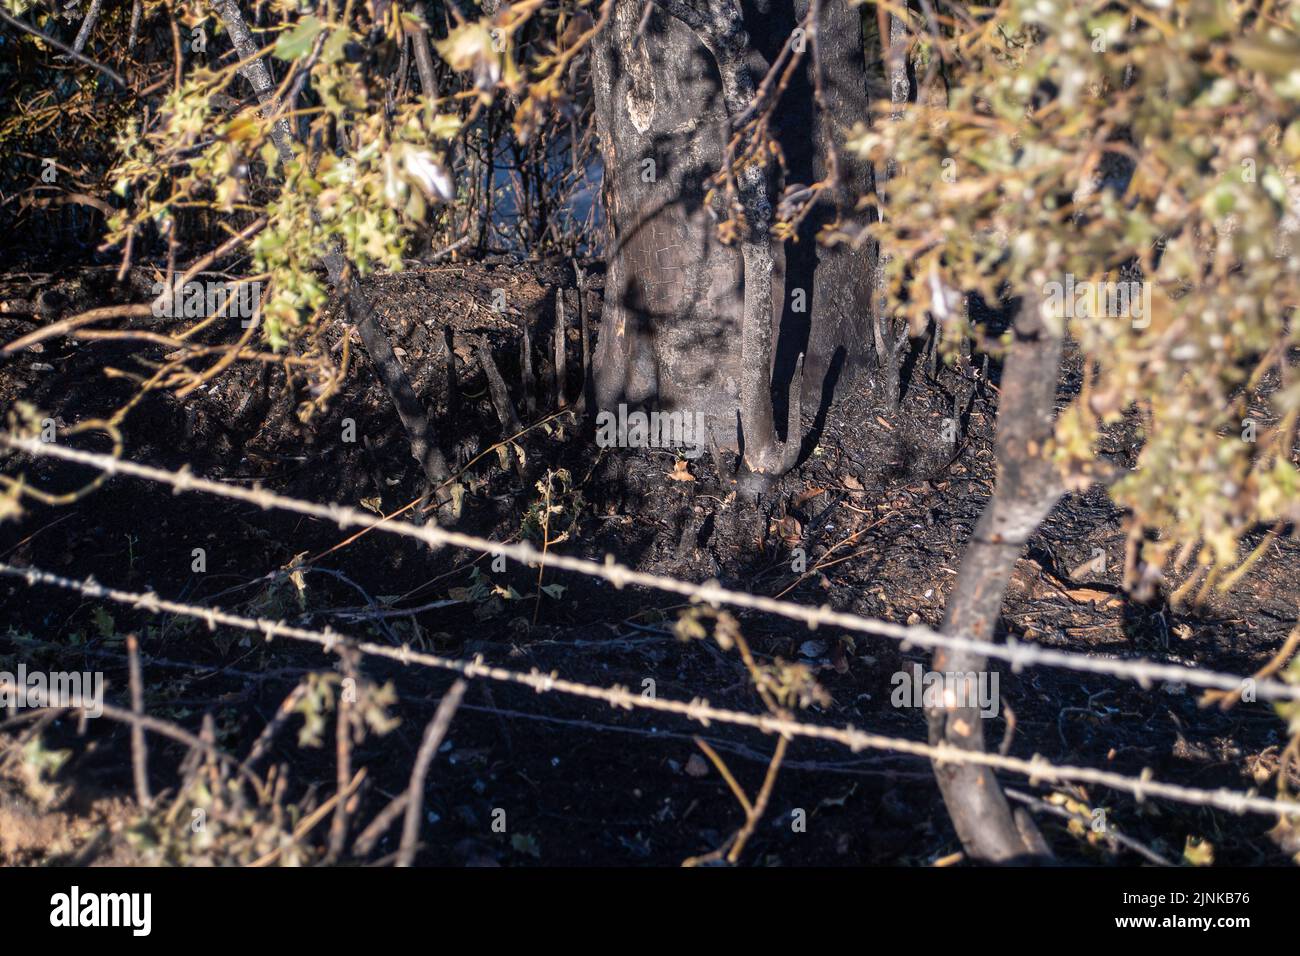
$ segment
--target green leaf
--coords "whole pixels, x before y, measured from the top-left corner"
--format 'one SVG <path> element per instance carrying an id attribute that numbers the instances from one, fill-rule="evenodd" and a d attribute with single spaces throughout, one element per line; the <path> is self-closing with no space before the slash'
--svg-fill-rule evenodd
<path id="1" fill-rule="evenodd" d="M 1188 836 L 1186 840 L 1183 857 L 1186 862 L 1194 866 L 1208 866 L 1214 864 L 1214 846 L 1207 840 L 1198 836 Z"/>
<path id="2" fill-rule="evenodd" d="M 97 607 L 93 614 L 93 623 L 100 636 L 105 638 L 112 637 L 116 631 L 114 617 L 101 607 Z"/>
<path id="3" fill-rule="evenodd" d="M 1256 36 L 1240 40 L 1232 45 L 1231 52 L 1248 69 L 1257 70 L 1272 76 L 1284 76 L 1293 71 L 1300 56 L 1300 39 L 1293 37 L 1268 37 Z"/>
<path id="4" fill-rule="evenodd" d="M 307 16 L 293 30 L 286 34 L 282 34 L 274 47 L 273 54 L 276 58 L 288 61 L 300 58 L 309 50 L 325 25 L 315 16 Z"/>
<path id="5" fill-rule="evenodd" d="M 322 48 L 321 59 L 326 65 L 334 64 L 343 58 L 344 48 L 349 38 L 349 31 L 341 28 L 331 32 Z"/>

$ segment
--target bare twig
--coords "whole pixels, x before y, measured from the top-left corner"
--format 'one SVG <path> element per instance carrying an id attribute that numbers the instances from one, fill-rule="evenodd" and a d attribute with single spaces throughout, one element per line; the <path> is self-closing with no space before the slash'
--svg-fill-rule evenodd
<path id="1" fill-rule="evenodd" d="M 337 698 L 336 725 L 336 787 L 340 795 L 346 789 L 352 772 L 352 727 L 353 693 L 357 690 L 359 680 L 355 663 L 356 654 L 346 653 L 341 655 L 346 680 L 352 680 L 352 693 L 346 685 L 340 688 Z M 348 808 L 346 800 L 340 799 L 337 803 L 331 825 L 327 861 L 334 861 L 342 853 L 347 835 Z"/>
<path id="2" fill-rule="evenodd" d="M 143 8 L 143 0 L 133 0 L 132 11 L 129 30 L 128 43 L 128 54 L 133 53 L 138 41 L 139 30 L 142 18 Z"/>
<path id="3" fill-rule="evenodd" d="M 727 783 L 745 813 L 745 821 L 741 828 L 721 847 L 709 853 L 683 861 L 683 866 L 690 867 L 719 862 L 724 856 L 728 863 L 735 864 L 748 840 L 752 835 L 767 806 L 777 775 L 788 745 L 788 739 L 783 736 L 778 738 L 776 749 L 769 763 L 764 782 L 756 799 L 751 803 L 723 760 L 702 738 L 696 737 L 695 742 L 706 754 Z"/>
<path id="4" fill-rule="evenodd" d="M 409 867 L 414 862 L 423 803 L 423 791 L 429 767 L 448 730 L 463 697 L 467 685 L 463 679 L 458 679 L 444 696 L 426 730 L 413 767 L 408 791 L 402 838 L 396 865 L 400 867 Z"/>
<path id="5" fill-rule="evenodd" d="M 267 753 L 275 736 L 291 716 L 306 691 L 306 684 L 299 683 L 283 700 L 272 719 L 262 730 L 242 765 L 246 769 L 252 769 Z"/>
<path id="6" fill-rule="evenodd" d="M 102 4 L 102 0 L 92 0 L 90 7 L 75 38 L 73 46 L 74 52 L 80 53 L 85 47 L 92 31 L 98 19 Z"/>
<path id="7" fill-rule="evenodd" d="M 729 862 L 736 863 L 748 840 L 752 835 L 767 808 L 775 782 L 789 743 L 788 738 L 782 736 L 777 739 L 776 748 L 767 769 L 763 784 L 744 825 L 738 833 L 728 855 Z"/>
<path id="8" fill-rule="evenodd" d="M 0 7 L 0 19 L 17 29 L 37 37 L 42 41 L 57 49 L 83 64 L 91 67 L 110 79 L 121 87 L 125 88 L 127 84 L 120 74 L 108 67 L 96 62 L 78 51 L 32 26 L 10 15 L 7 11 Z"/>
<path id="9" fill-rule="evenodd" d="M 403 790 L 384 807 L 365 828 L 353 844 L 352 854 L 357 857 L 364 857 L 369 855 L 378 839 L 403 815 L 409 799 L 409 791 Z"/>
<path id="10" fill-rule="evenodd" d="M 134 783 L 138 805 L 146 809 L 153 803 L 148 782 L 146 745 L 143 724 L 133 723 L 131 729 L 131 745 Z M 133 712 L 138 716 L 143 716 L 144 712 L 141 667 L 138 649 L 138 641 L 135 634 L 129 634 L 126 639 L 131 703 Z"/>
<path id="11" fill-rule="evenodd" d="M 566 344 L 565 340 L 566 326 L 565 309 L 562 288 L 556 288 L 554 340 L 554 404 L 556 408 L 563 408 L 567 405 L 566 394 Z"/>
<path id="12" fill-rule="evenodd" d="M 86 325 L 111 318 L 151 316 L 152 312 L 151 306 L 146 304 L 108 306 L 92 309 L 74 316 L 41 327 L 7 344 L 0 351 L 0 355 L 9 355 L 50 338 L 67 334 Z"/>
<path id="13" fill-rule="evenodd" d="M 233 767 L 261 792 L 263 786 L 260 780 L 250 771 L 240 766 L 236 759 L 210 742 L 205 741 L 172 723 L 146 715 L 139 714 L 103 702 L 102 707 L 102 715 L 118 722 L 140 727 L 156 734 L 174 740 L 200 752 L 211 758 Z M 85 712 L 85 707 L 72 707 L 71 710 Z"/>
<path id="14" fill-rule="evenodd" d="M 1156 866 L 1174 866 L 1175 864 L 1138 841 L 1107 826 L 1101 835 L 1112 848 L 1123 847 L 1136 853 Z M 1086 827 L 1091 825 L 1091 819 L 1072 813 L 1068 809 L 1054 805 L 1031 795 L 1012 789 L 1006 789 L 1006 795 L 1010 798 L 1062 819 L 1075 821 Z"/>
<path id="15" fill-rule="evenodd" d="M 289 845 L 298 843 L 327 816 L 336 805 L 351 798 L 364 780 L 367 774 L 366 768 L 362 767 L 356 774 L 345 789 L 337 792 L 304 819 L 294 830 Z M 287 848 L 286 844 L 282 844 L 248 865 L 255 868 L 267 866 L 274 862 Z"/>
<path id="16" fill-rule="evenodd" d="M 1300 624 L 1296 624 L 1274 656 L 1262 667 L 1251 676 L 1250 681 L 1255 682 L 1269 678 L 1282 668 L 1300 646 Z M 1203 707 L 1217 703 L 1221 710 L 1227 711 L 1242 699 L 1242 694 L 1245 688 L 1246 681 L 1242 681 L 1242 686 L 1235 690 L 1208 691 L 1199 703 Z"/>

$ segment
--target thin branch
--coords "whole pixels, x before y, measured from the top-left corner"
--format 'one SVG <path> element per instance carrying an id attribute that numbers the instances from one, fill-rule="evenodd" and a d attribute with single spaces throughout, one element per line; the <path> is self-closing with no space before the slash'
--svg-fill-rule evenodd
<path id="1" fill-rule="evenodd" d="M 103 0 L 92 0 L 90 7 L 75 38 L 73 46 L 74 52 L 80 53 L 85 47 L 99 16 Z"/>
<path id="2" fill-rule="evenodd" d="M 138 804 L 146 810 L 152 803 L 147 774 L 147 752 L 143 726 L 139 723 L 133 723 L 131 730 L 131 745 L 134 782 Z M 136 635 L 132 634 L 127 637 L 126 644 L 129 657 L 128 664 L 131 704 L 133 712 L 138 716 L 144 715 L 141 668 Z"/>
<path id="3" fill-rule="evenodd" d="M 434 716 L 427 727 L 413 767 L 407 794 L 403 833 L 396 865 L 400 867 L 409 867 L 414 862 L 423 804 L 423 793 L 427 774 L 433 758 L 444 739 L 465 692 L 467 685 L 464 679 L 458 679 L 443 697 Z"/>
<path id="4" fill-rule="evenodd" d="M 91 59 L 78 51 L 32 26 L 10 15 L 7 11 L 0 7 L 0 20 L 4 21 L 17 29 L 32 35 L 76 60 L 98 71 L 123 88 L 127 86 L 125 79 L 118 73 L 110 68 Z"/>

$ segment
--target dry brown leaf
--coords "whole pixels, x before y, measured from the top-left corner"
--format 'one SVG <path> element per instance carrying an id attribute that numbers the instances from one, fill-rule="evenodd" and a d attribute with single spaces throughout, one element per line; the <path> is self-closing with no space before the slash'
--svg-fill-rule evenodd
<path id="1" fill-rule="evenodd" d="M 691 482 L 695 481 L 695 477 L 689 470 L 689 462 L 683 459 L 679 459 L 675 464 L 673 471 L 666 476 L 671 480 L 687 482 Z"/>
<path id="2" fill-rule="evenodd" d="M 1103 607 L 1115 607 L 1120 605 L 1120 599 L 1113 593 L 1090 588 L 1066 589 L 1066 594 L 1072 599 L 1080 603 L 1099 603 Z"/>
<path id="3" fill-rule="evenodd" d="M 793 499 L 793 507 L 799 507 L 811 500 L 825 493 L 827 489 L 820 487 L 806 489 Z"/>
<path id="4" fill-rule="evenodd" d="M 844 641 L 837 640 L 833 646 L 832 655 L 832 664 L 837 673 L 844 674 L 849 671 L 849 665 L 845 650 Z"/>
<path id="5" fill-rule="evenodd" d="M 1077 581 L 1085 580 L 1093 574 L 1093 567 L 1096 560 L 1091 558 L 1086 561 L 1071 569 L 1069 573 L 1069 579 Z"/>
<path id="6" fill-rule="evenodd" d="M 772 529 L 788 547 L 792 548 L 800 544 L 803 530 L 801 522 L 790 514 L 773 523 Z"/>

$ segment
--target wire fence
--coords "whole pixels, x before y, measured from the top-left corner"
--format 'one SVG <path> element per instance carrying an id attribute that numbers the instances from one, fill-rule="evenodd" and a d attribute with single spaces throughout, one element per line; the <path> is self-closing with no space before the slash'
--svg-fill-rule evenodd
<path id="1" fill-rule="evenodd" d="M 1029 760 L 872 733 L 851 726 L 831 727 L 771 714 L 757 714 L 714 707 L 703 697 L 679 702 L 636 693 L 625 686 L 597 687 L 535 670 L 526 673 L 486 664 L 480 654 L 468 661 L 356 639 L 329 628 L 316 630 L 162 598 L 151 592 L 133 592 L 0 562 L 0 574 L 21 577 L 31 586 L 45 584 L 157 614 L 166 612 L 204 621 L 211 630 L 219 625 L 316 644 L 329 654 L 348 649 L 372 657 L 453 672 L 467 678 L 491 680 L 603 702 L 615 708 L 651 710 L 681 716 L 706 726 L 716 723 L 747 727 L 766 733 L 836 742 L 856 752 L 867 749 L 912 755 L 946 763 L 973 763 L 1025 776 L 1031 781 L 1090 783 L 1130 794 L 1137 799 L 1160 798 L 1239 813 L 1250 812 L 1277 816 L 1300 815 L 1300 802 L 1222 788 L 1213 791 L 1154 780 L 1149 768 L 1137 777 L 1086 767 L 1054 764 L 1038 754 Z M 1100 659 L 1018 643 L 1003 645 L 943 634 L 921 626 L 903 626 L 822 608 L 813 608 L 727 589 L 714 582 L 699 585 L 633 570 L 608 559 L 603 563 L 541 552 L 526 544 L 505 544 L 433 526 L 381 519 L 344 505 L 322 505 L 275 494 L 259 487 L 246 490 L 195 477 L 186 469 L 171 471 L 35 441 L 2 436 L 0 443 L 26 453 L 87 465 L 107 475 L 127 475 L 167 485 L 176 492 L 199 491 L 269 509 L 280 509 L 332 521 L 341 528 L 365 527 L 419 540 L 431 547 L 456 546 L 502 555 L 524 563 L 574 571 L 602 579 L 620 588 L 632 584 L 670 592 L 693 600 L 766 612 L 802 622 L 812 628 L 827 625 L 899 640 L 908 645 L 974 650 L 1014 666 L 1054 666 L 1133 680 L 1145 688 L 1158 679 L 1184 685 L 1236 691 L 1242 688 L 1245 678 L 1141 659 L 1125 661 Z M 1259 699 L 1300 700 L 1300 688 L 1264 679 L 1254 685 Z"/>
<path id="2" fill-rule="evenodd" d="M 813 630 L 824 625 L 901 641 L 905 650 L 913 646 L 970 651 L 1009 663 L 1015 673 L 1028 666 L 1051 666 L 1084 673 L 1100 674 L 1133 682 L 1147 690 L 1156 682 L 1235 692 L 1243 690 L 1248 680 L 1256 700 L 1300 700 L 1300 687 L 1275 680 L 1251 678 L 1141 658 L 1121 660 L 1053 649 L 1009 639 L 1005 644 L 941 633 L 923 625 L 904 625 L 867 618 L 825 606 L 813 607 L 725 588 L 715 581 L 698 584 L 627 568 L 607 556 L 604 563 L 538 550 L 526 543 L 508 544 L 438 527 L 376 517 L 370 513 L 340 504 L 323 505 L 273 493 L 260 487 L 241 488 L 194 476 L 187 468 L 172 471 L 32 440 L 0 435 L 0 444 L 32 454 L 87 465 L 109 475 L 131 476 L 169 486 L 177 493 L 197 491 L 254 505 L 265 510 L 279 509 L 330 521 L 343 530 L 360 527 L 415 539 L 432 548 L 452 546 L 499 555 L 529 565 L 571 571 L 604 580 L 619 588 L 631 585 L 651 588 L 715 606 L 723 605 L 758 611 L 801 622 Z"/>
<path id="3" fill-rule="evenodd" d="M 648 697 L 623 686 L 599 687 L 561 678 L 554 673 L 522 672 L 484 663 L 481 654 L 468 661 L 351 638 L 332 629 L 316 630 L 161 598 L 153 593 L 132 592 L 106 587 L 91 580 L 78 581 L 38 569 L 18 567 L 0 561 L 0 574 L 24 578 L 29 585 L 46 584 L 151 613 L 171 613 L 204 621 L 211 630 L 220 625 L 260 633 L 269 641 L 277 636 L 318 645 L 329 654 L 349 650 L 368 656 L 452 672 L 471 679 L 485 679 L 529 687 L 539 694 L 553 692 L 603 702 L 615 708 L 650 710 L 678 715 L 707 726 L 715 722 L 747 727 L 767 733 L 837 742 L 856 752 L 866 749 L 903 753 L 947 763 L 974 763 L 1027 776 L 1032 784 L 1040 781 L 1092 783 L 1131 794 L 1139 800 L 1161 798 L 1189 804 L 1214 807 L 1236 813 L 1250 812 L 1280 816 L 1300 814 L 1300 802 L 1264 797 L 1223 788 L 1213 791 L 1156 781 L 1147 770 L 1139 778 L 1085 767 L 1054 764 L 1037 754 L 1029 760 L 997 754 L 962 750 L 943 743 L 937 745 L 867 732 L 851 726 L 832 727 L 771 715 L 717 708 L 701 697 L 687 702 Z"/>

